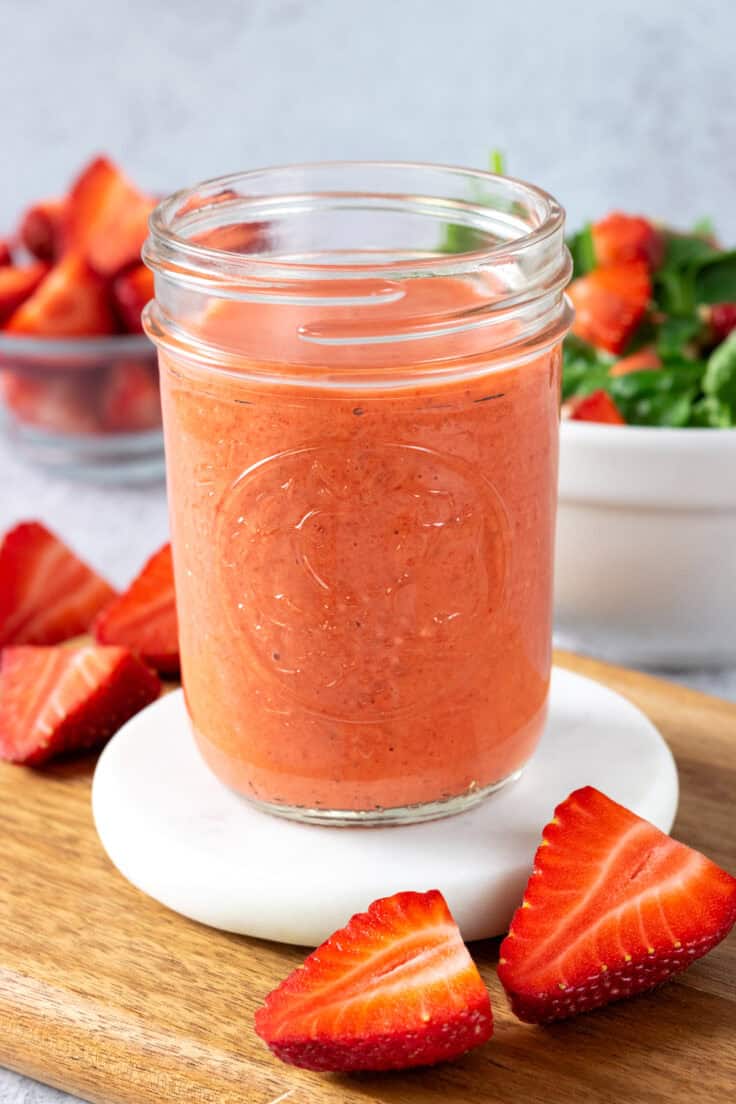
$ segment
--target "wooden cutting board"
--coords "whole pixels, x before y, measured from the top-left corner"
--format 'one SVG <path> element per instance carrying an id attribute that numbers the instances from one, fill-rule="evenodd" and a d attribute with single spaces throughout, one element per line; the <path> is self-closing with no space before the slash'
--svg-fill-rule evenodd
<path id="1" fill-rule="evenodd" d="M 128 885 L 107 861 L 95 834 L 90 813 L 91 759 L 36 772 L 0 766 L 0 1063 L 101 1104 L 367 1104 L 517 1104 L 728 1102 L 736 1098 L 736 935 L 661 991 L 546 1029 L 522 1025 L 511 1016 L 494 972 L 498 940 L 474 945 L 472 949 L 491 992 L 497 1026 L 493 1042 L 455 1063 L 411 1073 L 354 1077 L 322 1076 L 285 1067 L 273 1059 L 252 1032 L 253 1012 L 263 997 L 303 956 L 297 949 L 212 931 L 169 912 Z M 736 706 L 642 675 L 566 655 L 557 662 L 598 679 L 629 697 L 649 715 L 670 743 L 680 770 L 682 801 L 673 834 L 733 870 L 736 866 Z"/>

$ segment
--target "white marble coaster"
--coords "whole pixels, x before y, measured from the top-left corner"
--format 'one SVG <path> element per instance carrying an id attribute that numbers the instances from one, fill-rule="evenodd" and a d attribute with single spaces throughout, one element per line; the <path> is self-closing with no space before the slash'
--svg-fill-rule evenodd
<path id="1" fill-rule="evenodd" d="M 308 826 L 263 814 L 219 782 L 201 760 L 191 735 L 181 690 L 158 700 L 127 723 L 107 746 L 98 763 L 93 786 L 93 812 L 99 836 L 113 863 L 130 882 L 171 909 L 202 923 L 230 931 L 296 944 L 316 945 L 374 899 L 401 890 L 438 888 L 444 893 L 467 941 L 503 933 L 521 897 L 541 831 L 557 803 L 574 789 L 590 783 L 668 832 L 674 819 L 678 797 L 677 773 L 670 751 L 650 721 L 628 701 L 595 682 L 562 669 L 554 669 L 549 722 L 538 751 L 521 778 L 470 811 L 454 817 L 406 827 L 348 828 Z"/>

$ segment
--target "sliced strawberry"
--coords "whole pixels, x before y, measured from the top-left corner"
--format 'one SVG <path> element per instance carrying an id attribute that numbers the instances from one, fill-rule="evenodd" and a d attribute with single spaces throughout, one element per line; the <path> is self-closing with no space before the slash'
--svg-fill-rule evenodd
<path id="1" fill-rule="evenodd" d="M 736 303 L 722 303 L 711 306 L 708 310 L 708 316 L 715 342 L 719 343 L 726 339 L 736 327 Z"/>
<path id="2" fill-rule="evenodd" d="M 10 644 L 53 644 L 87 631 L 96 614 L 116 596 L 114 590 L 40 522 L 25 522 L 18 525 L 5 534 L 0 545 L 0 647 Z"/>
<path id="3" fill-rule="evenodd" d="M 597 265 L 602 267 L 635 261 L 645 262 L 651 269 L 658 267 L 664 256 L 664 240 L 662 235 L 646 218 L 614 212 L 593 224 L 591 229 Z"/>
<path id="4" fill-rule="evenodd" d="M 621 353 L 645 315 L 651 295 L 651 283 L 646 264 L 638 261 L 596 269 L 572 282 L 567 290 L 575 308 L 574 332 L 585 341 L 614 353 Z"/>
<path id="5" fill-rule="evenodd" d="M 598 390 L 586 396 L 575 398 L 566 404 L 565 411 L 567 419 L 581 421 L 621 425 L 626 424 L 614 401 L 606 391 Z"/>
<path id="6" fill-rule="evenodd" d="M 71 188 L 68 199 L 65 234 L 69 247 L 81 251 L 92 268 L 102 276 L 113 277 L 129 265 L 139 261 L 141 248 L 147 235 L 148 216 L 155 205 L 155 200 L 139 191 L 108 158 L 98 157 L 85 168 Z"/>
<path id="7" fill-rule="evenodd" d="M 142 264 L 138 264 L 120 274 L 114 281 L 112 290 L 114 302 L 121 320 L 126 330 L 130 332 L 143 333 L 141 317 L 141 312 L 154 295 L 154 280 L 152 271 Z"/>
<path id="8" fill-rule="evenodd" d="M 78 648 L 21 646 L 4 649 L 0 666 L 0 759 L 36 766 L 60 754 L 101 746 L 126 720 L 159 696 L 160 684 L 156 675 L 124 648 L 84 645 Z"/>
<path id="9" fill-rule="evenodd" d="M 527 1022 L 545 1022 L 566 1018 L 655 987 L 688 966 L 724 939 L 736 921 L 736 880 L 698 852 L 674 840 L 590 786 L 572 793 L 555 811 L 554 819 L 545 827 L 523 902 L 500 949 L 499 975 L 517 1016 Z"/>
<path id="10" fill-rule="evenodd" d="M 48 272 L 48 266 L 40 261 L 24 266 L 14 266 L 10 264 L 4 264 L 0 269 L 0 325 L 4 324 L 13 314 L 34 292 Z"/>
<path id="11" fill-rule="evenodd" d="M 161 426 L 161 407 L 156 363 L 137 360 L 122 360 L 110 366 L 102 386 L 99 403 L 99 418 L 103 430 L 110 432 L 137 432 L 156 428 Z"/>
<path id="12" fill-rule="evenodd" d="M 71 253 L 67 255 L 52 268 L 33 294 L 13 314 L 6 327 L 9 332 L 52 337 L 92 336 L 113 333 L 116 329 L 116 321 L 111 309 L 105 284 L 89 267 L 79 255 Z"/>
<path id="13" fill-rule="evenodd" d="M 442 895 L 434 889 L 426 893 L 406 892 L 375 901 L 366 912 L 353 916 L 348 925 L 330 937 L 266 998 L 265 1004 L 256 1014 L 256 1032 L 282 1061 L 308 1069 L 341 1071 L 401 1069 L 447 1061 L 486 1041 L 492 1036 L 493 1022 L 489 996 Z"/>
<path id="14" fill-rule="evenodd" d="M 66 202 L 63 198 L 52 198 L 37 203 L 28 208 L 21 218 L 18 230 L 18 239 L 30 254 L 44 261 L 53 262 L 60 256 L 63 248 L 63 230 Z"/>
<path id="15" fill-rule="evenodd" d="M 37 375 L 29 375 L 7 369 L 0 371 L 0 397 L 19 422 L 37 426 L 59 434 L 87 435 L 99 432 L 101 428 L 96 409 L 97 382 L 85 374 L 74 376 L 63 374 L 56 377 L 51 372 Z"/>
<path id="16" fill-rule="evenodd" d="M 166 544 L 149 559 L 127 590 L 99 614 L 93 627 L 94 636 L 99 643 L 120 645 L 127 647 L 164 675 L 177 675 L 179 670 L 179 648 L 171 544 Z"/>
<path id="17" fill-rule="evenodd" d="M 5 238 L 0 238 L 0 267 L 3 267 L 12 265 L 12 251 L 10 243 Z"/>
<path id="18" fill-rule="evenodd" d="M 654 371 L 662 368 L 662 362 L 655 349 L 651 346 L 642 349 L 635 353 L 620 359 L 611 366 L 608 374 L 613 377 L 622 376 L 631 373 L 643 371 Z"/>

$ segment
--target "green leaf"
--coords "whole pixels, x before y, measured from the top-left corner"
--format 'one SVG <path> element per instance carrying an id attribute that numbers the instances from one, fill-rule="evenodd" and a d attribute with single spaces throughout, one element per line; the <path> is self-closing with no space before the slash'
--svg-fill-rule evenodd
<path id="1" fill-rule="evenodd" d="M 734 332 L 712 352 L 708 360 L 703 379 L 703 390 L 706 396 L 716 399 L 729 409 L 732 420 L 736 420 L 736 332 Z"/>
<path id="2" fill-rule="evenodd" d="M 661 267 L 667 269 L 681 269 L 720 255 L 716 248 L 702 236 L 696 234 L 690 235 L 669 233 L 665 238 L 665 255 Z"/>
<path id="3" fill-rule="evenodd" d="M 656 347 L 660 357 L 664 359 L 668 357 L 683 358 L 685 347 L 697 337 L 703 327 L 701 319 L 696 316 L 689 317 L 667 317 L 659 327 L 656 336 Z"/>
<path id="4" fill-rule="evenodd" d="M 713 237 L 715 233 L 715 228 L 712 219 L 708 216 L 704 216 L 697 220 L 692 229 L 692 233 L 697 236 L 706 238 L 709 237 Z"/>
<path id="5" fill-rule="evenodd" d="M 736 301 L 736 251 L 718 253 L 713 259 L 699 262 L 694 275 L 694 289 L 696 302 L 706 304 Z"/>
<path id="6" fill-rule="evenodd" d="M 736 424 L 730 408 L 715 396 L 706 395 L 693 404 L 689 425 L 697 427 L 706 428 L 730 428 Z"/>
<path id="7" fill-rule="evenodd" d="M 567 240 L 567 244 L 573 260 L 573 279 L 586 274 L 596 267 L 595 251 L 592 234 L 592 224 L 588 223 L 579 231 Z"/>
<path id="8" fill-rule="evenodd" d="M 680 395 L 656 394 L 646 396 L 635 402 L 633 406 L 622 412 L 630 424 L 647 425 L 665 427 L 684 427 L 690 422 L 694 393 L 685 393 Z"/>
<path id="9" fill-rule="evenodd" d="M 487 236 L 476 228 L 456 223 L 451 223 L 446 226 L 444 242 L 439 247 L 441 252 L 452 254 L 468 252 L 480 249 L 487 240 Z"/>
<path id="10" fill-rule="evenodd" d="M 570 397 L 587 395 L 598 389 L 607 387 L 612 359 L 574 335 L 568 335 L 563 346 L 563 372 L 562 395 L 563 401 L 567 401 Z"/>
<path id="11" fill-rule="evenodd" d="M 503 152 L 497 149 L 495 149 L 490 152 L 489 159 L 489 167 L 491 172 L 498 175 L 505 175 L 505 158 Z"/>

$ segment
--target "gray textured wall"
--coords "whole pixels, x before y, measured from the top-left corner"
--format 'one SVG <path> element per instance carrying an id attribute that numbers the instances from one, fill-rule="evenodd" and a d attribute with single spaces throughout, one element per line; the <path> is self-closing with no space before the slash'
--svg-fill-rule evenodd
<path id="1" fill-rule="evenodd" d="M 704 213 L 714 213 L 726 236 L 736 240 L 736 145 L 736 3 L 732 0 L 503 0 L 117 0 L 0 0 L 0 95 L 4 172 L 0 181 L 0 219 L 6 223 L 26 198 L 55 190 L 93 149 L 110 150 L 148 187 L 165 190 L 225 171 L 288 160 L 349 157 L 417 158 L 482 165 L 489 145 L 506 150 L 511 172 L 544 184 L 566 204 L 572 222 L 612 204 L 658 213 L 686 223 Z"/>

